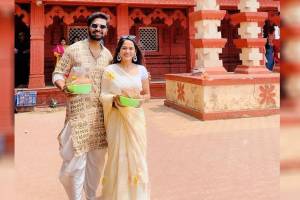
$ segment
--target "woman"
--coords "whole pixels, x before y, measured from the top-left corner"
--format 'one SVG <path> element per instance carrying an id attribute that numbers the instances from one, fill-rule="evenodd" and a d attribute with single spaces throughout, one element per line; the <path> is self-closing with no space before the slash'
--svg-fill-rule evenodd
<path id="1" fill-rule="evenodd" d="M 53 50 L 54 55 L 56 58 L 56 62 L 57 64 L 59 60 L 62 56 L 66 48 L 67 47 L 65 38 L 61 38 L 60 40 L 60 44 L 57 44 Z"/>
<path id="2" fill-rule="evenodd" d="M 144 112 L 141 106 L 145 100 L 150 99 L 150 93 L 148 75 L 146 68 L 141 65 L 143 57 L 141 51 L 137 45 L 134 36 L 124 36 L 119 40 L 113 60 L 113 64 L 109 65 L 105 70 L 103 74 L 101 89 L 101 99 L 104 111 L 104 120 L 107 133 L 108 151 L 108 158 L 104 173 L 103 182 L 103 200 L 150 200 L 149 181 L 146 157 L 146 128 Z M 139 107 L 125 107 L 120 102 L 120 95 L 133 98 L 138 99 L 139 103 Z"/>
<path id="3" fill-rule="evenodd" d="M 265 51 L 266 63 L 266 67 L 271 71 L 273 71 L 274 66 L 278 63 L 279 63 L 278 52 L 279 52 L 277 48 L 273 43 L 275 36 L 275 29 L 273 25 L 269 30 L 267 37 L 267 43 L 265 45 Z"/>

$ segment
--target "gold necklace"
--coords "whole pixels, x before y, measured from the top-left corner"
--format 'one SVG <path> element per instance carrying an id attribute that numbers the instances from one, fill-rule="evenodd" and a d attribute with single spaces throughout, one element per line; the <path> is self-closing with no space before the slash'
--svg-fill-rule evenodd
<path id="1" fill-rule="evenodd" d="M 90 47 L 90 43 L 88 46 L 88 47 L 91 54 L 94 59 L 98 59 L 100 56 L 101 49 L 97 54 L 99 55 L 95 55 L 91 49 Z"/>

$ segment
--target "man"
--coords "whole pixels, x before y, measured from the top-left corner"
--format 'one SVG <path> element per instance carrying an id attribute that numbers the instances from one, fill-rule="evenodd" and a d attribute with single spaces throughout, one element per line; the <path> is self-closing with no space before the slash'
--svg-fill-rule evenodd
<path id="1" fill-rule="evenodd" d="M 19 32 L 18 35 L 15 45 L 15 87 L 27 87 L 29 79 L 29 57 L 30 57 L 29 53 L 30 45 L 28 41 L 24 32 Z"/>
<path id="2" fill-rule="evenodd" d="M 63 162 L 60 173 L 60 180 L 64 187 L 70 200 L 83 200 L 83 195 L 82 193 L 84 189 L 87 200 L 96 200 L 96 191 L 99 184 L 101 172 L 104 164 L 107 144 L 105 130 L 103 120 L 103 109 L 99 99 L 101 78 L 104 67 L 108 65 L 112 59 L 111 53 L 99 42 L 107 33 L 107 23 L 108 17 L 103 13 L 98 12 L 90 15 L 87 21 L 89 38 L 75 43 L 68 47 L 60 60 L 57 64 L 53 74 L 53 82 L 59 89 L 67 94 L 66 113 L 66 118 L 65 125 L 58 138 L 60 143 L 60 153 L 63 159 Z M 92 90 L 90 94 L 86 95 L 74 95 L 69 93 L 65 83 L 75 78 L 68 73 L 73 73 L 75 69 L 80 69 L 82 75 L 90 80 L 92 84 Z"/>

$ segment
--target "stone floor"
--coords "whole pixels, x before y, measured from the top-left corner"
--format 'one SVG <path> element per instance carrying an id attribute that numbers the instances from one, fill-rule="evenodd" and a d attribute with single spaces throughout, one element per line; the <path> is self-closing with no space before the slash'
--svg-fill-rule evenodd
<path id="1" fill-rule="evenodd" d="M 279 199 L 279 125 L 279 115 L 264 117 L 209 121 L 201 121 L 167 107 L 163 106 L 163 100 L 152 100 L 144 106 L 147 120 L 148 140 L 148 161 L 151 180 L 151 200 L 274 200 Z M 65 112 L 62 108 L 54 111 L 48 110 L 41 110 L 34 112 L 16 114 L 15 119 L 16 146 L 15 159 L 15 174 L 17 178 L 15 184 L 17 191 L 16 196 L 18 200 L 50 200 L 57 199 L 62 200 L 67 199 L 62 187 L 57 178 L 61 162 L 58 152 L 56 137 L 63 125 Z"/>

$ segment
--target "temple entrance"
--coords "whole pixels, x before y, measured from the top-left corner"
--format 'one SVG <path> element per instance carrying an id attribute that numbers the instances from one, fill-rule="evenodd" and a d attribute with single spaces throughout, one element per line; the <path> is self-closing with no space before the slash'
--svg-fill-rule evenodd
<path id="1" fill-rule="evenodd" d="M 150 73 L 151 73 L 152 81 L 164 81 L 164 75 L 170 73 L 183 73 L 188 71 L 189 67 L 188 67 L 186 47 L 187 41 L 187 30 L 185 12 L 184 10 L 166 9 L 167 10 L 157 9 L 154 10 L 150 9 L 133 9 L 131 12 L 131 19 L 133 20 L 133 24 L 130 29 L 130 34 L 136 35 L 145 56 L 145 64 Z"/>
<path id="2" fill-rule="evenodd" d="M 30 8 L 28 4 L 19 4 L 21 5 L 16 5 L 15 24 L 15 46 L 14 50 L 15 60 L 14 58 L 15 66 L 15 79 L 14 84 L 16 88 L 24 88 L 28 87 L 30 63 L 30 32 L 28 14 L 26 14 L 30 12 Z"/>

